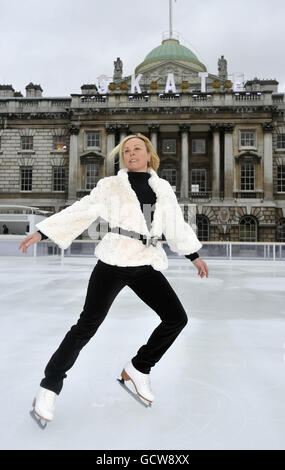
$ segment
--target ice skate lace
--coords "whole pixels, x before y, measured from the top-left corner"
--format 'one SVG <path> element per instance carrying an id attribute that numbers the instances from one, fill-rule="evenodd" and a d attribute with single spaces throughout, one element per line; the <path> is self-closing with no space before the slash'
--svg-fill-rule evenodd
<path id="1" fill-rule="evenodd" d="M 150 379 L 149 375 L 143 375 L 141 378 L 144 385 L 146 385 L 150 388 L 149 389 L 151 388 Z"/>
<path id="2" fill-rule="evenodd" d="M 46 391 L 44 396 L 46 403 L 49 408 L 53 408 L 55 404 L 56 395 L 49 391 Z"/>

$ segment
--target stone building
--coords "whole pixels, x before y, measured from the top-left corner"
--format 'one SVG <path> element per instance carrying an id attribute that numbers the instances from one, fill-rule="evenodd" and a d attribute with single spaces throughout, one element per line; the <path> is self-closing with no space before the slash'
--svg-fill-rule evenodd
<path id="1" fill-rule="evenodd" d="M 189 204 L 196 204 L 198 237 L 202 241 L 285 241 L 285 150 L 284 93 L 278 93 L 278 81 L 255 78 L 245 83 L 241 91 L 228 77 L 227 62 L 223 56 L 218 60 L 218 74 L 211 74 L 190 49 L 182 45 L 177 37 L 165 37 L 160 45 L 154 48 L 136 68 L 132 76 L 123 76 L 123 64 L 120 58 L 114 61 L 114 74 L 111 79 L 103 75 L 93 84 L 83 84 L 80 93 L 64 97 L 44 97 L 41 86 L 31 83 L 26 86 L 26 97 L 9 85 L 0 85 L 0 204 L 14 204 L 34 206 L 56 213 L 89 193 L 100 178 L 117 173 L 120 161 L 108 161 L 107 156 L 113 147 L 126 135 L 141 132 L 150 138 L 161 160 L 158 175 L 169 180 L 183 209 Z"/>

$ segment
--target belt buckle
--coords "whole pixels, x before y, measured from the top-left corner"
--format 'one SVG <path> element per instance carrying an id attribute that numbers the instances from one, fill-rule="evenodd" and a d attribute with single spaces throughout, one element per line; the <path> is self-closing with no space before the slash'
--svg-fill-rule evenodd
<path id="1" fill-rule="evenodd" d="M 151 244 L 152 245 L 155 247 L 157 243 L 158 239 L 158 237 L 154 237 L 156 236 L 152 237 L 147 237 L 146 240 L 146 245 L 148 248 Z"/>
<path id="2" fill-rule="evenodd" d="M 154 241 L 153 246 L 157 247 L 156 246 L 158 241 L 158 237 L 154 236 L 156 237 L 152 237 Z"/>

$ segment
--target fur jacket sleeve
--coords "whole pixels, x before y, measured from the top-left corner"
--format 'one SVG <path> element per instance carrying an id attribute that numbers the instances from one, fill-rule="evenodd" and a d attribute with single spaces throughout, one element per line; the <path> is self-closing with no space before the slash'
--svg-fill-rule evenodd
<path id="1" fill-rule="evenodd" d="M 100 215 L 104 213 L 104 193 L 103 189 L 104 183 L 104 179 L 101 179 L 91 191 L 89 195 L 84 196 L 81 200 L 77 201 L 70 206 L 51 216 L 36 224 L 36 227 L 61 248 L 63 249 L 67 249 L 73 241 L 97 219 Z"/>

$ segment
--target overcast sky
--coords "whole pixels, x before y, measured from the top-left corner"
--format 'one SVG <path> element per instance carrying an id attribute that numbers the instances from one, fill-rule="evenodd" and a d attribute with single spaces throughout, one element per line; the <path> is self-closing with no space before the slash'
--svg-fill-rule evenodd
<path id="1" fill-rule="evenodd" d="M 16 0 L 0 0 L 0 32 L 1 36 L 0 63 L 0 84 L 12 84 L 16 92 L 20 90 L 25 97 L 25 87 L 30 81 L 43 87 L 43 96 L 68 96 L 72 93 L 80 93 L 81 84 L 91 83 L 102 74 L 112 77 L 114 60 L 119 56 L 123 62 L 123 76 L 132 74 L 135 68 L 153 48 L 161 44 L 163 31 L 169 30 L 169 0 Z M 228 73 L 241 72 L 245 74 L 245 78 L 277 79 L 279 83 L 279 91 L 285 91 L 285 72 L 284 59 L 285 29 L 284 25 L 285 11 L 285 0 L 177 0 L 173 5 L 173 29 L 181 33 L 181 43 L 192 50 L 205 65 L 210 73 L 217 74 L 217 59 L 223 54 L 228 62 Z"/>

